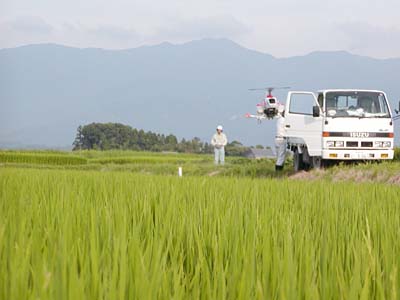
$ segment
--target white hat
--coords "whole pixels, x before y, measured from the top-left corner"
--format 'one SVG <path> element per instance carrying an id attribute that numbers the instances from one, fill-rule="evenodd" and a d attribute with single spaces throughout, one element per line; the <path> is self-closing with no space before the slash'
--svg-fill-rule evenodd
<path id="1" fill-rule="evenodd" d="M 222 132 L 223 128 L 222 125 L 218 125 L 217 128 L 217 130 L 221 130 Z"/>

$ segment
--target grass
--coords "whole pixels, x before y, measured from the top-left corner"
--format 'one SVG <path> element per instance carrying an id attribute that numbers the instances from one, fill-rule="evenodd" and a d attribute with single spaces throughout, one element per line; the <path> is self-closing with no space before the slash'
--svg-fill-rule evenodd
<path id="1" fill-rule="evenodd" d="M 0 151 L 0 299 L 282 299 L 398 299 L 400 294 L 400 196 L 400 162 L 391 162 L 338 166 L 325 170 L 297 174 L 301 180 L 293 180 L 289 164 L 284 173 L 274 173 L 274 160 L 252 160 L 241 158 L 228 158 L 225 167 L 214 166 L 210 155 L 186 155 L 116 151 L 98 152 Z M 177 178 L 177 166 L 183 166 L 184 178 Z"/>
<path id="2" fill-rule="evenodd" d="M 226 157 L 226 164 L 224 167 L 214 166 L 212 155 L 181 154 L 171 153 L 154 153 L 127 151 L 90 151 L 72 152 L 22 151 L 0 151 L 0 162 L 7 167 L 18 168 L 81 170 L 113 171 L 130 172 L 152 175 L 167 175 L 176 176 L 179 166 L 183 167 L 184 176 L 230 176 L 271 177 L 275 176 L 274 165 L 274 161 L 269 159 L 259 160 L 253 160 L 244 158 L 230 157 Z M 288 165 L 285 175 L 291 169 Z"/>
<path id="3" fill-rule="evenodd" d="M 400 294 L 400 221 L 398 217 L 400 210 L 399 188 L 380 184 L 331 183 L 326 181 L 302 182 L 287 180 L 236 178 L 149 176 L 124 172 L 112 172 L 0 168 L 0 299 L 238 299 L 397 299 Z"/>
<path id="4" fill-rule="evenodd" d="M 313 170 L 309 172 L 301 172 L 290 176 L 291 179 L 311 180 L 315 181 L 318 180 L 325 180 L 333 182 L 343 181 L 346 182 L 355 182 L 382 183 L 400 185 L 400 162 L 396 161 L 388 161 L 384 162 L 378 163 L 377 162 L 353 164 L 340 164 L 332 167 L 319 170 Z"/>
<path id="5" fill-rule="evenodd" d="M 203 156 L 195 157 L 191 157 L 169 156 L 139 156 L 135 157 L 117 157 L 99 158 L 90 160 L 91 163 L 108 164 L 153 164 L 174 163 L 183 164 L 188 162 L 201 161 L 205 160 Z"/>
<path id="6" fill-rule="evenodd" d="M 394 160 L 395 160 L 399 161 L 400 159 L 400 147 L 396 147 L 394 150 Z"/>

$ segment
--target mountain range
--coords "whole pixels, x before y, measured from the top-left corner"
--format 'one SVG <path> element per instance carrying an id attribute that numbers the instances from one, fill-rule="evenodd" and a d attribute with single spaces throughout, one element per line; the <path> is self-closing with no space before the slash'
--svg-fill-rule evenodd
<path id="1" fill-rule="evenodd" d="M 272 145 L 275 128 L 274 121 L 267 121 L 261 124 L 243 117 L 246 112 L 254 112 L 256 103 L 263 99 L 263 92 L 249 91 L 249 88 L 272 86 L 289 86 L 294 90 L 317 90 L 331 88 L 349 88 L 378 89 L 386 92 L 391 102 L 392 108 L 397 107 L 400 99 L 400 59 L 377 59 L 355 55 L 347 52 L 314 52 L 304 56 L 277 58 L 267 54 L 245 48 L 229 40 L 223 39 L 204 39 L 177 45 L 168 43 L 123 50 L 110 50 L 90 48 L 83 49 L 51 44 L 30 45 L 0 50 L 0 147 L 22 147 L 28 145 L 40 145 L 44 147 L 63 147 L 72 145 L 78 126 L 94 122 L 119 122 L 136 128 L 188 138 L 198 137 L 203 140 L 209 140 L 217 125 L 222 124 L 230 140 L 238 140 L 247 145 Z M 287 91 L 278 89 L 275 94 L 284 103 Z M 399 133 L 399 123 L 395 131 Z"/>

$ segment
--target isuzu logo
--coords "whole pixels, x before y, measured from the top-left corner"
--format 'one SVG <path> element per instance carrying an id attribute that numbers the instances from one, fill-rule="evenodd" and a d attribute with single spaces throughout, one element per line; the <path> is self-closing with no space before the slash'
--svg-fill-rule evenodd
<path id="1" fill-rule="evenodd" d="M 367 138 L 371 135 L 367 132 L 351 132 L 350 135 L 350 137 L 357 138 Z"/>

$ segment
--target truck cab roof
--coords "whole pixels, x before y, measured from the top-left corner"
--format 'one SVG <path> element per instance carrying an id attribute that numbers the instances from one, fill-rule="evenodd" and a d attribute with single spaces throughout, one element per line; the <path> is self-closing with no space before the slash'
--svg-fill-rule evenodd
<path id="1" fill-rule="evenodd" d="M 384 92 L 379 90 L 375 90 L 359 89 L 324 89 L 326 90 L 321 90 L 317 91 L 318 93 L 335 92 L 366 92 L 370 92 L 383 93 L 384 95 Z"/>

